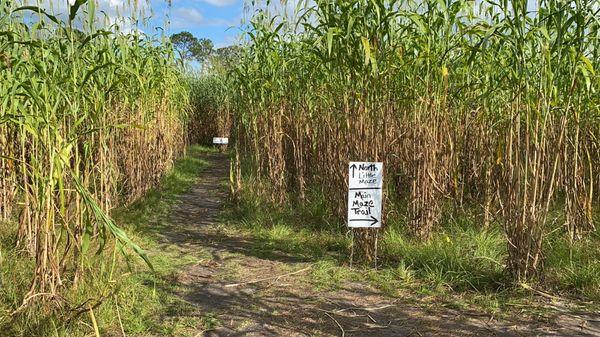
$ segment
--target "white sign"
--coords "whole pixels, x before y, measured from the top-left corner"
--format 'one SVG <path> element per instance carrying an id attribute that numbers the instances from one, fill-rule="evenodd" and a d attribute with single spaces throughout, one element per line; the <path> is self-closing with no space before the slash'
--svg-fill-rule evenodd
<path id="1" fill-rule="evenodd" d="M 213 144 L 228 144 L 228 138 L 224 137 L 213 137 Z"/>
<path id="2" fill-rule="evenodd" d="M 348 227 L 357 228 L 377 228 L 381 227 L 382 196 L 383 178 L 383 163 L 379 162 L 349 162 L 349 169 L 348 211 Z"/>

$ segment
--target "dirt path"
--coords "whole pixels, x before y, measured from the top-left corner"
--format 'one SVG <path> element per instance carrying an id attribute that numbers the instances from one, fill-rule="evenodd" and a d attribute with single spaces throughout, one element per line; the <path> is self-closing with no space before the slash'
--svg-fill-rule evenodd
<path id="1" fill-rule="evenodd" d="M 206 159 L 211 166 L 202 173 L 202 181 L 181 199 L 172 216 L 170 230 L 162 235 L 180 248 L 182 252 L 204 252 L 205 258 L 181 271 L 177 278 L 181 290 L 178 295 L 196 307 L 199 313 L 211 313 L 215 319 L 215 329 L 199 333 L 205 336 L 454 336 L 600 336 L 600 322 L 582 314 L 556 314 L 544 320 L 498 321 L 488 315 L 449 309 L 438 305 L 433 306 L 408 298 L 390 298 L 368 285 L 355 282 L 345 282 L 339 291 L 318 291 L 306 281 L 310 276 L 311 262 L 301 262 L 293 256 L 275 253 L 266 258 L 258 256 L 251 248 L 251 239 L 235 235 L 218 224 L 218 214 L 227 193 L 223 183 L 228 176 L 227 158 L 221 154 L 208 154 Z"/>

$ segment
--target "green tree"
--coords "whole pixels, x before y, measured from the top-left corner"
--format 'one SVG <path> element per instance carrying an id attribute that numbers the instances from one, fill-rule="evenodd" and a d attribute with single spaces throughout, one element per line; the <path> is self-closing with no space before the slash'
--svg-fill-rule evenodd
<path id="1" fill-rule="evenodd" d="M 217 49 L 212 53 L 210 58 L 210 62 L 212 66 L 219 66 L 225 68 L 230 68 L 234 66 L 236 62 L 240 61 L 241 54 L 243 50 L 242 46 L 236 45 L 230 45 L 232 46 L 222 47 Z"/>
<path id="2" fill-rule="evenodd" d="M 204 60 L 213 53 L 214 49 L 214 45 L 212 41 L 210 39 L 206 38 L 201 38 L 199 39 L 198 40 L 198 47 L 196 57 L 198 61 L 202 61 Z"/>
<path id="3" fill-rule="evenodd" d="M 180 55 L 183 63 L 190 60 L 196 60 L 199 62 L 203 61 L 212 54 L 214 46 L 213 42 L 209 39 L 203 38 L 199 39 L 189 32 L 184 31 L 179 33 L 173 34 L 170 38 L 173 45 Z"/>

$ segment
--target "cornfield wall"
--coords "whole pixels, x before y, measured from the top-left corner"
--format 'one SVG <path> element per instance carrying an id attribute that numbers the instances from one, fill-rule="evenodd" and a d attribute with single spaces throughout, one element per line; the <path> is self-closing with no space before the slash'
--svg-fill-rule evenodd
<path id="1" fill-rule="evenodd" d="M 102 250 L 114 236 L 120 245 L 132 247 L 139 255 L 146 256 L 107 215 L 116 206 L 127 204 L 155 185 L 185 148 L 189 105 L 188 89 L 176 65 L 172 50 L 168 45 L 139 34 L 127 34 L 95 29 L 94 2 L 79 1 L 72 6 L 68 20 L 35 7 L 19 8 L 11 1 L 1 1 L 0 6 L 0 220 L 12 220 L 18 228 L 16 247 L 35 258 L 30 293 L 23 296 L 23 309 L 31 301 L 55 300 L 61 288 L 72 286 L 85 276 L 83 265 L 91 241 Z M 85 10 L 89 18 L 82 18 L 84 31 L 74 29 L 76 13 Z"/>
<path id="2" fill-rule="evenodd" d="M 239 140 L 236 154 L 252 164 L 236 166 L 238 178 L 244 169 L 267 182 L 260 187 L 277 203 L 306 196 L 307 189 L 318 188 L 341 219 L 345 213 L 348 161 L 384 161 L 387 198 L 384 209 L 388 217 L 401 215 L 412 235 L 425 241 L 437 227 L 444 212 L 474 208 L 482 226 L 501 225 L 505 230 L 508 252 L 507 268 L 517 281 L 541 275 L 543 268 L 543 243 L 551 210 L 555 221 L 564 223 L 565 233 L 575 240 L 595 230 L 594 214 L 598 213 L 600 180 L 600 46 L 600 10 L 594 1 L 489 1 L 474 2 L 461 0 L 419 1 L 316 0 L 315 4 L 292 14 L 273 11 L 268 5 L 256 10 L 246 29 L 248 49 L 232 74 L 236 94 L 233 99 L 235 137 Z M 367 231 L 359 234 L 364 245 L 374 238 Z"/>
<path id="3" fill-rule="evenodd" d="M 190 88 L 191 106 L 190 121 L 188 128 L 189 142 L 193 144 L 199 144 L 212 145 L 213 137 L 230 137 L 231 117 L 229 103 L 230 89 L 227 85 L 227 80 L 223 73 L 223 69 L 214 69 L 212 73 L 206 74 L 197 74 L 188 78 Z"/>

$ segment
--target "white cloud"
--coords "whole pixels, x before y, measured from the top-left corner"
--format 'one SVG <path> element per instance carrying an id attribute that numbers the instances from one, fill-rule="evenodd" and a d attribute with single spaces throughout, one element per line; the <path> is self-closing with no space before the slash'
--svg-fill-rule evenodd
<path id="1" fill-rule="evenodd" d="M 238 1 L 236 0 L 201 0 L 204 2 L 214 6 L 223 7 L 232 5 L 236 3 Z"/>
<path id="2" fill-rule="evenodd" d="M 224 37 L 222 41 L 215 42 L 215 49 L 226 47 L 239 44 L 240 40 L 238 35 L 231 35 L 229 34 Z"/>
<path id="3" fill-rule="evenodd" d="M 199 10 L 194 8 L 181 7 L 177 7 L 172 9 L 170 14 L 171 22 L 170 27 L 174 29 L 189 29 L 200 26 L 211 26 L 226 27 L 235 25 L 236 23 L 229 20 L 222 19 L 216 18 L 205 18 L 203 14 Z"/>
<path id="4" fill-rule="evenodd" d="M 201 25 L 205 24 L 206 20 L 200 11 L 196 9 L 179 7 L 180 8 L 174 8 L 171 13 L 172 23 L 172 28 L 178 29 Z"/>

